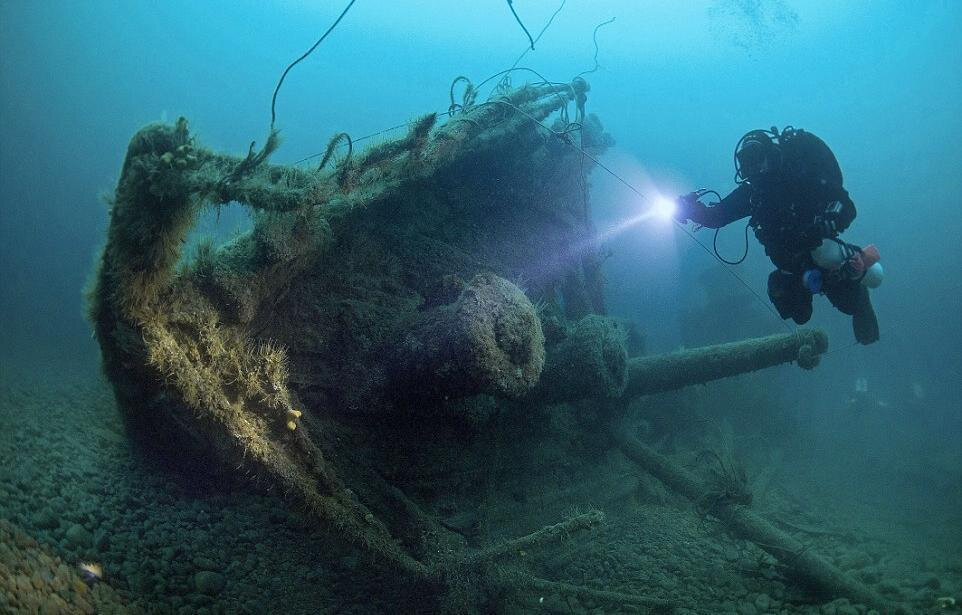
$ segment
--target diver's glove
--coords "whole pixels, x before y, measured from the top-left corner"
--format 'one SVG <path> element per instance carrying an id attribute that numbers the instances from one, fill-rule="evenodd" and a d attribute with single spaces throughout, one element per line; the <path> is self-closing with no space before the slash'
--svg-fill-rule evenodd
<path id="1" fill-rule="evenodd" d="M 699 196 L 699 192 L 692 192 L 687 194 L 679 196 L 675 201 L 676 206 L 672 216 L 674 220 L 682 224 L 686 223 L 691 219 L 693 211 L 698 203 Z"/>

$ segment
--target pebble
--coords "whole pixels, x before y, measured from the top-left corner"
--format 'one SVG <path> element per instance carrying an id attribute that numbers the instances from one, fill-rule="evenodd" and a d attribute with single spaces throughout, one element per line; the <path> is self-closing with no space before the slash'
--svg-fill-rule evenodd
<path id="1" fill-rule="evenodd" d="M 58 527 L 60 523 L 59 519 L 49 508 L 45 507 L 39 511 L 33 518 L 33 522 L 36 527 L 42 529 L 54 529 Z"/>
<path id="2" fill-rule="evenodd" d="M 197 556 L 193 558 L 193 563 L 195 567 L 201 570 L 214 570 L 218 568 L 217 564 L 209 558 L 202 556 Z"/>
<path id="3" fill-rule="evenodd" d="M 546 611 L 551 611 L 555 612 L 568 610 L 567 604 L 563 602 L 559 594 L 550 594 L 544 598 L 544 600 L 541 604 Z"/>
<path id="4" fill-rule="evenodd" d="M 130 612 L 119 597 L 107 586 L 98 587 L 99 592 L 91 592 L 73 567 L 69 567 L 22 531 L 4 519 L 0 519 L 0 543 L 6 546 L 0 553 L 0 613 L 75 613 L 84 614 L 98 612 Z"/>
<path id="5" fill-rule="evenodd" d="M 738 615 L 757 615 L 758 612 L 754 604 L 750 602 L 744 602 L 739 605 L 737 611 Z"/>
<path id="6" fill-rule="evenodd" d="M 207 595 L 216 595 L 224 588 L 225 582 L 223 575 L 207 570 L 198 572 L 194 576 L 194 580 L 195 588 L 200 592 Z"/>
<path id="7" fill-rule="evenodd" d="M 764 613 L 768 611 L 771 605 L 771 601 L 768 595 L 763 593 L 757 596 L 754 601 L 754 605 L 760 612 Z"/>
<path id="8" fill-rule="evenodd" d="M 840 598 L 822 606 L 820 610 L 822 615 L 860 615 L 859 610 L 850 604 L 849 600 L 845 598 Z"/>
<path id="9" fill-rule="evenodd" d="M 73 547 L 78 549 L 87 548 L 91 546 L 93 542 L 93 538 L 90 532 L 82 526 L 78 524 L 73 524 L 67 531 L 65 536 L 68 543 Z"/>
<path id="10" fill-rule="evenodd" d="M 42 612 L 45 605 L 52 612 L 124 612 L 101 609 L 95 597 L 115 582 L 117 587 L 139 588 L 151 594 L 134 598 L 145 602 L 162 600 L 159 612 L 226 613 L 220 603 L 235 605 L 239 612 L 269 612 L 261 601 L 268 596 L 269 585 L 253 581 L 261 569 L 275 560 L 271 546 L 263 545 L 263 529 L 244 525 L 248 518 L 238 513 L 234 525 L 224 523 L 219 511 L 212 517 L 208 511 L 183 510 L 182 496 L 168 499 L 176 504 L 152 517 L 143 511 L 125 512 L 119 495 L 110 500 L 109 516 L 87 507 L 78 491 L 66 499 L 46 496 L 32 514 L 23 512 L 24 527 L 57 530 L 51 534 L 62 539 L 61 545 L 96 546 L 98 555 L 109 570 L 108 580 L 90 589 L 76 578 L 76 554 L 68 552 L 70 565 L 48 558 L 40 568 L 52 576 L 37 575 L 32 566 L 22 580 L 38 606 L 31 612 Z M 754 568 L 759 563 L 740 555 L 740 549 L 713 539 L 689 546 L 667 542 L 659 547 L 635 549 L 636 556 L 649 562 L 650 587 L 674 590 L 671 597 L 714 595 L 716 600 L 733 600 L 724 604 L 723 612 L 760 615 L 778 612 L 787 591 L 779 581 L 768 582 L 726 569 L 727 561 Z M 622 556 L 591 560 L 591 576 L 584 579 L 591 587 L 604 587 L 611 577 L 633 572 Z M 944 584 L 946 593 L 957 585 L 954 576 L 945 572 L 941 584 L 935 575 L 901 573 L 911 580 L 906 592 L 909 596 L 920 587 L 929 595 Z M 705 577 L 684 570 L 707 545 L 720 570 L 718 583 L 700 583 Z M 556 594 L 545 596 L 544 610 L 581 612 L 600 608 L 598 600 L 566 600 Z M 864 606 L 845 603 L 828 605 L 822 612 L 843 615 L 865 612 Z M 17 599 L 17 592 L 5 592 L 0 573 L 0 612 L 17 612 L 9 602 Z M 0 535 L 0 564 L 14 553 L 16 543 Z M 131 498 L 131 505 L 143 509 L 160 500 L 153 494 Z M 887 563 L 878 563 L 862 568 L 861 575 L 883 572 L 891 574 Z M 786 603 L 786 613 L 818 613 L 818 608 Z M 287 515 L 266 513 L 263 517 L 273 524 L 283 523 Z M 358 567 L 356 554 L 344 558 L 350 570 Z M 224 551 L 219 553 L 213 537 L 226 538 Z M 125 530 L 117 527 L 133 523 L 141 518 L 141 528 Z M 865 562 L 864 554 L 848 559 L 852 566 Z M 109 528 L 110 541 L 102 529 L 93 535 L 85 528 Z M 0 475 L 0 502 L 6 503 L 3 486 L 4 477 Z M 36 546 L 34 540 L 22 536 L 16 542 Z M 660 561 L 671 572 L 655 573 Z M 58 518 L 50 509 L 72 511 Z M 328 582 L 318 568 L 316 583 Z M 212 526 L 209 531 L 194 527 L 199 522 Z M 167 483 L 170 494 L 178 492 L 175 483 Z M 116 574 L 114 566 L 124 566 L 125 574 Z M 36 493 L 36 487 L 28 482 L 27 493 Z M 770 567 L 761 567 L 761 574 L 770 576 Z M 798 594 L 791 589 L 792 602 L 799 602 Z M 299 578 L 299 570 L 294 574 L 277 578 Z M 293 533 L 292 527 L 272 530 Z M 144 548 L 148 540 L 158 548 Z M 36 537 L 50 541 L 49 535 L 41 534 Z M 554 575 L 562 579 L 567 568 Z M 693 609 L 687 612 L 722 612 Z M 207 558 L 196 553 L 218 554 Z M 45 585 L 46 597 L 38 590 Z"/>

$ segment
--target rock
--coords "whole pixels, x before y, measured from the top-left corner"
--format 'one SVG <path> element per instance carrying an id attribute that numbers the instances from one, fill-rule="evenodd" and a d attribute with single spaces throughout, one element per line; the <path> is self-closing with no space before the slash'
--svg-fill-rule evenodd
<path id="1" fill-rule="evenodd" d="M 110 538 L 109 534 L 105 531 L 101 531 L 103 530 L 97 532 L 94 539 L 94 545 L 97 550 L 101 552 L 109 550 L 110 544 Z"/>
<path id="2" fill-rule="evenodd" d="M 868 567 L 862 570 L 859 574 L 863 582 L 870 584 L 878 583 L 881 578 L 881 573 L 877 567 L 873 566 L 872 567 Z"/>
<path id="3" fill-rule="evenodd" d="M 754 600 L 754 604 L 757 610 L 765 614 L 770 609 L 771 603 L 770 597 L 766 594 L 763 593 L 758 595 Z"/>
<path id="4" fill-rule="evenodd" d="M 543 598 L 543 601 L 539 601 L 544 610 L 550 612 L 562 612 L 567 610 L 567 605 L 558 594 L 551 594 Z"/>
<path id="5" fill-rule="evenodd" d="M 584 610 L 579 600 L 576 596 L 570 595 L 567 599 L 567 605 L 571 612 L 576 613 L 580 613 Z"/>
<path id="6" fill-rule="evenodd" d="M 738 606 L 737 613 L 740 615 L 757 615 L 758 612 L 754 604 L 750 602 L 743 602 Z"/>
<path id="7" fill-rule="evenodd" d="M 841 569 L 846 570 L 863 568 L 871 564 L 872 562 L 871 558 L 865 553 L 858 551 L 848 551 L 837 559 L 837 564 Z"/>
<path id="8" fill-rule="evenodd" d="M 773 585 L 773 597 L 778 600 L 783 600 L 785 597 L 785 585 L 778 581 L 774 581 L 772 585 Z"/>
<path id="9" fill-rule="evenodd" d="M 75 548 L 89 548 L 93 543 L 93 535 L 85 528 L 78 524 L 73 524 L 67 531 L 65 536 L 68 543 Z"/>
<path id="10" fill-rule="evenodd" d="M 840 598 L 824 605 L 823 604 L 820 610 L 823 615 L 860 615 L 858 609 L 851 605 L 848 599 L 844 598 Z"/>
<path id="11" fill-rule="evenodd" d="M 224 588 L 225 582 L 223 575 L 207 570 L 198 572 L 194 576 L 194 583 L 197 590 L 203 594 L 210 595 L 216 595 Z"/>
<path id="12" fill-rule="evenodd" d="M 214 570 L 218 568 L 217 564 L 209 558 L 202 556 L 197 556 L 193 558 L 193 563 L 195 567 L 201 570 Z"/>
<path id="13" fill-rule="evenodd" d="M 128 581 L 133 590 L 141 594 L 147 594 L 152 592 L 153 588 L 153 583 L 148 575 L 142 573 L 138 573 L 129 577 Z"/>
<path id="14" fill-rule="evenodd" d="M 34 524 L 37 528 L 44 529 L 54 529 L 58 527 L 60 523 L 59 519 L 49 508 L 45 507 L 36 514 L 33 519 Z"/>

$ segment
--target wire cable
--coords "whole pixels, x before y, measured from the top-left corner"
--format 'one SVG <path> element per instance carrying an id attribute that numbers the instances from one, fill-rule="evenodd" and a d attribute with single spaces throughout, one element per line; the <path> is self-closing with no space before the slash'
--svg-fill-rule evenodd
<path id="1" fill-rule="evenodd" d="M 604 26 L 614 22 L 615 18 L 614 17 L 597 25 L 593 32 L 593 40 L 595 49 L 594 56 L 594 66 L 592 69 L 584 71 L 578 74 L 579 76 L 596 72 L 600 67 L 598 61 L 599 47 L 597 37 L 598 30 Z"/>
<path id="2" fill-rule="evenodd" d="M 732 265 L 732 266 L 741 264 L 747 257 L 749 247 L 748 236 L 748 230 L 750 226 L 750 221 L 745 225 L 744 232 L 744 250 L 743 254 L 739 259 L 732 261 L 727 260 L 719 254 L 717 246 L 717 241 L 721 227 L 715 229 L 713 240 L 713 250 L 715 255 L 719 260 L 728 265 Z"/>
<path id="3" fill-rule="evenodd" d="M 475 106 L 498 105 L 503 105 L 526 117 L 549 133 L 558 137 L 566 144 L 580 153 L 585 157 L 631 191 L 651 207 L 652 199 L 583 148 L 574 143 L 568 136 L 568 132 L 557 132 L 519 107 L 505 100 L 488 100 Z M 784 328 L 790 333 L 797 333 L 798 328 L 792 328 L 760 294 L 722 258 L 709 247 L 703 243 L 684 225 L 677 221 L 673 221 L 676 226 L 695 243 L 713 258 L 720 262 L 725 270 L 753 295 L 756 300 L 769 311 Z M 414 122 L 408 122 L 353 140 L 354 143 L 407 126 Z M 530 71 L 543 79 L 545 83 L 550 83 L 534 70 L 523 68 L 513 68 L 499 72 L 482 82 L 478 87 L 490 81 L 500 75 L 516 70 Z M 301 159 L 296 164 L 314 158 L 324 153 L 318 153 Z"/>
<path id="4" fill-rule="evenodd" d="M 270 129 L 274 129 L 276 117 L 276 100 L 280 89 L 287 75 L 292 68 L 311 54 L 325 39 L 329 35 L 345 16 L 356 1 L 357 0 L 350 0 L 337 19 L 309 50 L 291 63 L 287 67 L 283 72 L 273 93 L 271 107 L 271 120 Z"/>
<path id="5" fill-rule="evenodd" d="M 531 47 L 526 47 L 525 49 L 512 65 L 512 68 L 516 67 L 527 54 L 530 51 L 534 49 L 533 45 L 538 43 L 543 35 L 551 25 L 555 18 L 565 6 L 566 0 L 562 0 L 561 4 L 555 12 L 551 16 L 545 25 L 534 40 L 534 42 Z"/>
<path id="6" fill-rule="evenodd" d="M 531 35 L 525 26 L 515 10 L 513 4 L 513 0 L 507 0 L 508 5 L 517 22 L 520 26 L 529 40 L 530 44 L 530 49 L 534 51 L 534 41 L 531 36 Z"/>

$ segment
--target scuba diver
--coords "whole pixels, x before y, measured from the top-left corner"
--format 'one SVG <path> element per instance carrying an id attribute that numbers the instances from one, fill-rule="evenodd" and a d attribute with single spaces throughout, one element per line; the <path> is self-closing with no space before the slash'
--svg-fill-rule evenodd
<path id="1" fill-rule="evenodd" d="M 837 236 L 847 229 L 856 216 L 855 205 L 844 188 L 841 170 L 833 153 L 823 141 L 811 133 L 789 127 L 780 132 L 774 127 L 770 130 L 752 130 L 740 139 L 735 149 L 736 189 L 715 204 L 701 203 L 700 198 L 717 192 L 703 189 L 678 198 L 674 218 L 681 223 L 691 221 L 702 226 L 717 229 L 742 218 L 749 217 L 745 232 L 751 227 L 776 268 L 768 278 L 768 294 L 782 319 L 792 318 L 797 324 L 805 324 L 812 315 L 812 295 L 822 293 L 840 311 L 851 316 L 856 340 L 863 345 L 879 340 L 879 328 L 867 290 L 881 284 L 882 272 L 878 249 L 871 245 L 862 248 L 843 242 Z M 725 263 L 739 264 L 743 258 Z"/>

